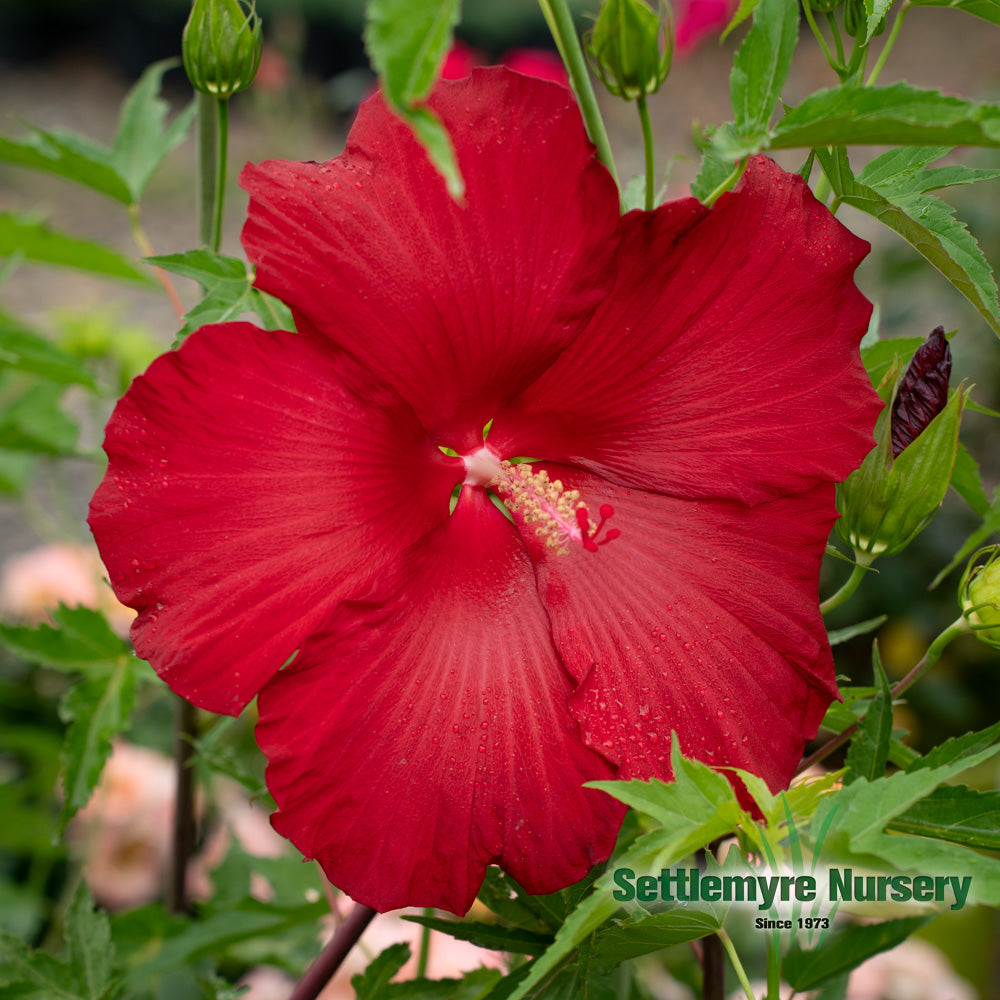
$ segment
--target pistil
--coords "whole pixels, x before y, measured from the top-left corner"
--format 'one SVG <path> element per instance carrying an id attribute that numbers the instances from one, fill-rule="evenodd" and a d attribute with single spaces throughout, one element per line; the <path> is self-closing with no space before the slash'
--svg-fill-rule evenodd
<path id="1" fill-rule="evenodd" d="M 581 501 L 579 490 L 565 488 L 561 480 L 551 480 L 546 470 L 534 471 L 529 463 L 515 463 L 500 459 L 488 446 L 464 457 L 467 473 L 465 484 L 492 487 L 512 513 L 517 513 L 525 523 L 533 525 L 537 536 L 558 555 L 567 555 L 573 542 L 592 552 L 621 534 L 617 529 L 609 529 L 602 540 L 597 538 L 607 521 L 615 513 L 611 504 L 602 504 L 599 509 L 600 522 L 596 523 L 591 519 L 587 506 Z"/>

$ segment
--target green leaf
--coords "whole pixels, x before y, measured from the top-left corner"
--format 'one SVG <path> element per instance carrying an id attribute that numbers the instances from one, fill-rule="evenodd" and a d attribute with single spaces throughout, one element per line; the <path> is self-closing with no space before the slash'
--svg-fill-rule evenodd
<path id="1" fill-rule="evenodd" d="M 670 946 L 702 938 L 718 930 L 722 922 L 712 913 L 682 908 L 678 908 L 641 919 L 606 928 L 598 933 L 594 948 L 594 960 L 603 965 L 616 965 L 626 960 L 663 949 Z"/>
<path id="2" fill-rule="evenodd" d="M 98 782 L 105 763 L 111 752 L 111 740 L 127 727 L 134 703 L 135 687 L 135 671 L 127 659 L 122 657 L 111 674 L 107 678 L 89 677 L 81 681 L 66 693 L 60 706 L 60 717 L 69 725 L 63 751 L 63 805 L 60 818 L 60 831 L 87 802 Z"/>
<path id="3" fill-rule="evenodd" d="M 193 122 L 196 106 L 193 101 L 167 126 L 165 121 L 170 106 L 159 96 L 164 72 L 180 63 L 178 59 L 168 59 L 149 66 L 129 93 L 122 107 L 118 128 L 110 154 L 110 163 L 129 188 L 132 204 L 138 203 L 149 180 L 169 153 L 185 139 Z"/>
<path id="4" fill-rule="evenodd" d="M 30 452 L 18 451 L 11 451 L 0 449 L 0 494 L 13 495 L 19 495 L 24 491 L 30 482 L 36 466 L 35 457 Z"/>
<path id="5" fill-rule="evenodd" d="M 966 502 L 973 511 L 982 518 L 989 512 L 990 504 L 983 486 L 978 464 L 961 442 L 959 444 L 955 464 L 952 472 L 951 485 Z"/>
<path id="6" fill-rule="evenodd" d="M 825 938 L 821 945 L 814 949 L 804 949 L 794 940 L 782 963 L 782 976 L 795 991 L 810 990 L 845 972 L 850 971 L 872 956 L 896 946 L 933 918 L 929 916 L 919 916 L 869 925 L 853 925 Z"/>
<path id="7" fill-rule="evenodd" d="M 50 229 L 37 219 L 11 213 L 0 213 L 0 257 L 7 257 L 20 252 L 26 260 L 66 267 L 113 278 L 151 285 L 151 278 L 114 250 L 96 243 L 79 240 Z"/>
<path id="8" fill-rule="evenodd" d="M 552 936 L 537 934 L 518 928 L 508 928 L 495 924 L 478 921 L 463 921 L 416 915 L 406 915 L 404 919 L 443 933 L 460 940 L 468 941 L 480 947 L 495 950 L 522 954 L 539 955 L 554 942 Z"/>
<path id="9" fill-rule="evenodd" d="M 910 0 L 913 5 L 925 6 L 948 7 L 964 11 L 972 15 L 979 17 L 996 25 L 1000 25 L 1000 0 Z"/>
<path id="10" fill-rule="evenodd" d="M 896 832 L 936 838 L 984 850 L 1000 850 L 1000 791 L 983 792 L 963 786 L 941 786 L 892 820 L 887 829 Z"/>
<path id="11" fill-rule="evenodd" d="M 836 814 L 827 836 L 827 844 L 832 848 L 866 850 L 875 843 L 881 843 L 879 838 L 886 825 L 936 788 L 957 775 L 995 756 L 1000 750 L 1000 746 L 992 745 L 938 767 L 916 767 L 908 772 L 897 772 L 870 782 L 862 778 L 843 788 L 835 798 L 821 801 L 813 818 L 812 829 L 820 829 L 832 811 Z M 901 841 L 907 838 L 895 837 Z"/>
<path id="12" fill-rule="evenodd" d="M 0 366 L 41 376 L 49 380 L 63 384 L 80 384 L 94 389 L 93 377 L 82 367 L 79 361 L 44 337 L 26 328 L 10 317 L 0 313 Z"/>
<path id="13" fill-rule="evenodd" d="M 828 631 L 828 639 L 831 646 L 841 644 L 858 636 L 870 633 L 881 626 L 888 619 L 888 615 L 880 615 L 880 616 L 862 621 L 853 625 Z"/>
<path id="14" fill-rule="evenodd" d="M 691 186 L 691 193 L 704 203 L 709 203 L 710 199 L 730 180 L 734 172 L 734 162 L 720 154 L 714 145 L 708 145 L 702 152 L 701 166 L 698 174 Z M 733 125 L 727 124 L 720 127 L 713 136 L 713 143 L 716 135 L 734 133 Z"/>
<path id="15" fill-rule="evenodd" d="M 206 957 L 218 957 L 234 944 L 255 939 L 274 940 L 295 927 L 314 925 L 330 912 L 326 899 L 294 906 L 283 906 L 247 898 L 234 905 L 227 904 L 216 909 L 209 903 L 198 920 L 184 921 L 165 913 L 161 907 L 153 906 L 116 915 L 112 922 L 113 938 L 121 951 L 127 951 L 130 967 L 125 983 L 133 990 L 182 968 L 189 967 Z"/>
<path id="16" fill-rule="evenodd" d="M 904 238 L 952 283 L 976 308 L 991 327 L 1000 335 L 1000 307 L 992 271 L 976 241 L 962 223 L 954 218 L 952 208 L 931 195 L 915 194 L 889 196 L 853 177 L 844 149 L 817 150 L 817 155 L 839 200 L 875 218 Z"/>
<path id="17" fill-rule="evenodd" d="M 407 121 L 427 150 L 431 160 L 444 177 L 453 197 L 460 200 L 464 188 L 451 143 L 441 122 L 427 109 L 416 105 L 429 93 L 439 66 L 451 44 L 453 29 L 459 18 L 460 0 L 370 0 L 363 39 L 372 64 L 382 80 L 385 95 L 392 108 Z"/>
<path id="18" fill-rule="evenodd" d="M 112 986 L 115 961 L 115 951 L 111 938 L 109 921 L 106 913 L 95 910 L 93 900 L 85 882 L 81 881 L 66 912 L 64 931 L 68 949 L 68 961 L 70 968 L 82 985 L 81 995 L 96 1000 L 107 996 Z"/>
<path id="19" fill-rule="evenodd" d="M 759 0 L 753 14 L 753 23 L 750 31 L 735 55 L 730 80 L 730 93 L 737 132 L 741 135 L 752 135 L 766 128 L 788 74 L 798 36 L 799 15 L 797 6 L 784 0 Z"/>
<path id="20" fill-rule="evenodd" d="M 416 107 L 402 113 L 422 144 L 434 166 L 444 179 L 449 193 L 454 200 L 461 200 L 464 195 L 464 185 L 451 139 L 442 122 L 432 111 L 424 107 Z"/>
<path id="21" fill-rule="evenodd" d="M 76 981 L 68 966 L 42 951 L 32 951 L 24 942 L 10 934 L 0 932 L 0 986 L 9 986 L 13 984 L 24 984 L 35 989 L 10 991 L 4 995 L 33 1000 L 83 1000 Z"/>
<path id="22" fill-rule="evenodd" d="M 127 205 L 132 199 L 127 185 L 110 163 L 110 150 L 83 137 L 61 130 L 46 131 L 29 126 L 32 130 L 27 137 L 16 140 L 0 136 L 0 161 L 47 172 L 76 182 Z"/>
<path id="23" fill-rule="evenodd" d="M 56 455 L 75 455 L 78 429 L 75 423 L 60 407 L 65 388 L 52 383 L 41 382 L 12 388 L 8 398 L 16 392 L 20 394 L 0 410 L 0 448 Z"/>
<path id="24" fill-rule="evenodd" d="M 149 179 L 169 152 L 183 141 L 191 127 L 195 110 L 194 102 L 176 117 L 168 127 L 165 123 L 169 107 L 159 96 L 163 74 L 180 61 L 172 59 L 150 65 L 123 102 L 116 138 L 110 149 L 81 135 L 63 130 L 46 131 L 32 127 L 28 137 L 18 140 L 0 137 L 0 160 L 51 173 L 83 185 L 127 205 L 137 204 Z"/>
<path id="25" fill-rule="evenodd" d="M 487 907 L 500 918 L 516 926 L 535 932 L 543 932 L 556 929 L 563 920 L 551 919 L 548 913 L 540 914 L 534 904 L 540 898 L 526 896 L 507 874 L 497 867 L 491 866 L 486 869 L 484 880 L 477 897 Z"/>
<path id="26" fill-rule="evenodd" d="M 925 340 L 919 337 L 881 339 L 867 347 L 861 348 L 861 359 L 874 387 L 878 387 L 887 373 L 898 363 L 908 360 Z"/>
<path id="27" fill-rule="evenodd" d="M 1000 146 L 1000 107 L 968 101 L 932 90 L 920 90 L 903 82 L 884 87 L 865 87 L 846 85 L 815 92 L 786 114 L 772 132 L 770 145 L 773 149 L 861 144 L 895 145 Z"/>
<path id="28" fill-rule="evenodd" d="M 283 303 L 253 287 L 253 275 L 242 260 L 212 252 L 206 248 L 181 253 L 147 258 L 148 263 L 199 282 L 204 292 L 202 300 L 185 315 L 186 322 L 179 335 L 184 337 L 202 325 L 233 320 L 248 313 L 256 314 L 266 329 L 295 330 L 290 311 Z"/>
<path id="29" fill-rule="evenodd" d="M 669 866 L 693 851 L 730 831 L 747 819 L 728 780 L 703 764 L 683 757 L 675 734 L 672 740 L 671 762 L 675 780 L 669 785 L 662 782 L 592 782 L 587 787 L 597 787 L 631 804 L 641 803 L 640 807 L 664 824 L 639 838 L 621 855 L 612 862 L 615 868 L 630 868 L 636 871 L 658 870 Z M 593 891 L 571 912 L 557 932 L 554 944 L 534 962 L 528 975 L 510 997 L 515 1000 L 533 995 L 530 991 L 541 983 L 586 939 L 618 911 L 619 904 L 614 897 L 614 870 L 610 869 L 596 881 Z"/>
<path id="30" fill-rule="evenodd" d="M 951 738 L 935 747 L 912 765 L 908 770 L 913 771 L 940 767 L 964 760 L 985 750 L 994 745 L 1000 737 L 1000 721 L 982 730 L 972 731 L 958 737 Z"/>
<path id="31" fill-rule="evenodd" d="M 383 951 L 370 963 L 365 972 L 352 977 L 351 984 L 356 993 L 357 1000 L 381 1000 L 385 989 L 410 958 L 410 947 L 404 943 L 398 943 L 390 946 Z"/>
<path id="32" fill-rule="evenodd" d="M 865 0 L 865 6 L 867 17 L 866 31 L 863 41 L 866 43 L 870 40 L 880 25 L 884 20 L 893 0 Z"/>
<path id="33" fill-rule="evenodd" d="M 936 588 L 948 574 L 958 567 L 964 564 L 975 551 L 987 542 L 991 535 L 1000 531 L 1000 492 L 994 498 L 989 508 L 983 516 L 983 524 L 969 535 L 945 567 L 939 572 L 930 585 L 930 589 Z"/>
<path id="34" fill-rule="evenodd" d="M 16 626 L 0 626 L 0 642 L 27 661 L 63 671 L 81 671 L 95 677 L 104 677 L 120 665 L 122 660 L 131 658 L 130 645 L 114 633 L 101 613 L 81 606 L 73 608 L 62 605 L 54 612 L 54 626 L 43 624 L 36 629 Z"/>
<path id="35" fill-rule="evenodd" d="M 877 691 L 850 745 L 846 758 L 846 771 L 843 784 L 848 785 L 861 777 L 871 782 L 885 774 L 892 732 L 893 715 L 892 698 L 887 678 L 883 669 L 876 641 L 872 650 L 873 670 Z"/>
<path id="36" fill-rule="evenodd" d="M 432 980 L 424 978 L 395 983 L 391 983 L 378 994 L 379 1000 L 483 1000 L 495 997 L 494 988 L 504 981 L 503 973 L 497 969 L 479 968 L 467 974 L 461 979 L 440 979 Z"/>

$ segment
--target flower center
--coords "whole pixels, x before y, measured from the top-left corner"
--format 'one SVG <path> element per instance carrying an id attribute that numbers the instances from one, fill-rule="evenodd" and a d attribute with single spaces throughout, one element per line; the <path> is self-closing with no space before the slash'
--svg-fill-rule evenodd
<path id="1" fill-rule="evenodd" d="M 609 529 L 602 540 L 596 539 L 606 522 L 615 513 L 611 504 L 602 504 L 599 509 L 601 521 L 596 524 L 592 521 L 587 507 L 580 499 L 580 491 L 565 489 L 560 480 L 551 480 L 544 469 L 534 472 L 530 463 L 514 463 L 502 459 L 491 449 L 485 446 L 464 457 L 467 475 L 464 484 L 492 487 L 510 511 L 519 514 L 525 523 L 534 525 L 537 536 L 558 555 L 568 554 L 570 543 L 581 544 L 587 551 L 596 552 L 599 546 L 618 537 L 621 533 L 616 529 Z"/>

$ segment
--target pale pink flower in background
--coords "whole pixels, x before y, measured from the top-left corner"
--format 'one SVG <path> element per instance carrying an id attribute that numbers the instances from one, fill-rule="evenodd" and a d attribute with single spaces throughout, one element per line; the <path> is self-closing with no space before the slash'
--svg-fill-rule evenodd
<path id="1" fill-rule="evenodd" d="M 83 847 L 83 875 L 97 902 L 111 910 L 125 909 L 159 898 L 168 871 L 175 790 L 174 766 L 170 758 L 157 752 L 123 742 L 116 742 L 99 784 L 89 802 L 73 821 L 72 836 Z"/>
<path id="2" fill-rule="evenodd" d="M 941 951 L 932 945 L 911 937 L 895 948 L 875 956 L 864 963 L 851 973 L 845 1000 L 978 1000 L 976 992 L 970 984 L 956 974 Z"/>
<path id="3" fill-rule="evenodd" d="M 79 605 L 104 612 L 112 628 L 122 636 L 126 636 L 136 612 L 119 603 L 105 580 L 105 571 L 95 546 L 69 542 L 58 542 L 40 546 L 8 559 L 0 572 L 0 615 L 7 619 L 34 625 L 51 621 L 51 614 L 61 603 L 71 607 Z"/>

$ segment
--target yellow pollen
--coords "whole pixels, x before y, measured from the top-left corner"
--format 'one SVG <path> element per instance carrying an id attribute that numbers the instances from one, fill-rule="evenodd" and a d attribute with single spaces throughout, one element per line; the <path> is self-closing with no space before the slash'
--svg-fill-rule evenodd
<path id="1" fill-rule="evenodd" d="M 518 512 L 526 523 L 534 525 L 537 536 L 559 556 L 569 553 L 568 542 L 582 543 L 585 537 L 581 529 L 581 516 L 577 514 L 578 510 L 586 511 L 578 490 L 566 490 L 560 480 L 551 480 L 545 470 L 534 472 L 530 464 L 524 463 L 514 464 L 505 460 L 499 463 L 500 472 L 488 483 L 500 493 L 511 512 Z M 597 526 L 587 518 L 588 536 L 597 531 Z"/>

